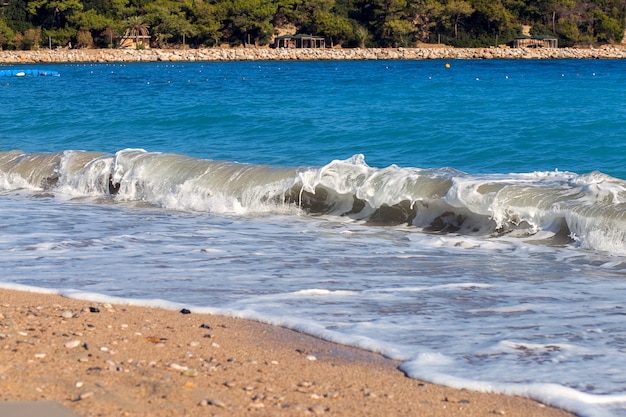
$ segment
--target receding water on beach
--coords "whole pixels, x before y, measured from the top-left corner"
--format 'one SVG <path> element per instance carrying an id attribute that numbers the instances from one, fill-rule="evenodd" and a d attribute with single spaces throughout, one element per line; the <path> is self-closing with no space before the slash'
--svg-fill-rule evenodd
<path id="1" fill-rule="evenodd" d="M 164 63 L 31 66 L 60 73 L 59 77 L 5 78 L 0 92 L 0 223 L 1 279 L 4 287 L 51 289 L 72 297 L 111 297 L 117 301 L 239 316 L 285 326 L 341 343 L 357 346 L 403 361 L 402 370 L 413 377 L 457 387 L 524 395 L 589 417 L 626 414 L 626 330 L 624 326 L 626 287 L 626 146 L 625 63 L 621 61 L 458 61 L 429 61 Z"/>

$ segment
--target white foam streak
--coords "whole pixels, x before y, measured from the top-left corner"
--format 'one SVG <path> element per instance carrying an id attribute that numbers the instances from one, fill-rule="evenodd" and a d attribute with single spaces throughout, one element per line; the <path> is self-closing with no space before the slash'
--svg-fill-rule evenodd
<path id="1" fill-rule="evenodd" d="M 398 368 L 404 372 L 410 377 L 458 389 L 467 389 L 475 391 L 519 396 L 533 399 L 545 404 L 575 413 L 581 417 L 613 417 L 612 411 L 597 406 L 601 405 L 618 405 L 626 402 L 626 395 L 594 395 L 581 392 L 561 385 L 549 383 L 523 384 L 501 383 L 494 383 L 457 377 L 438 372 L 437 367 L 441 365 L 449 365 L 449 361 L 442 358 L 433 361 L 433 355 L 419 355 L 417 359 L 405 362 Z"/>

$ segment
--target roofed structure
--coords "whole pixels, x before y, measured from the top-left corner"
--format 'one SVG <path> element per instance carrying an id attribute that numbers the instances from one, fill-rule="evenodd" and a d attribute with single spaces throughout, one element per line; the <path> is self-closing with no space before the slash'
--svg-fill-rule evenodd
<path id="1" fill-rule="evenodd" d="M 558 40 L 556 37 L 545 35 L 539 35 L 537 36 L 523 36 L 515 38 L 512 42 L 513 48 L 536 48 L 540 47 L 553 48 L 558 48 Z"/>
<path id="2" fill-rule="evenodd" d="M 297 34 L 293 35 L 285 35 L 274 38 L 273 48 L 326 48 L 325 38 L 321 36 L 312 35 L 308 34 Z"/>

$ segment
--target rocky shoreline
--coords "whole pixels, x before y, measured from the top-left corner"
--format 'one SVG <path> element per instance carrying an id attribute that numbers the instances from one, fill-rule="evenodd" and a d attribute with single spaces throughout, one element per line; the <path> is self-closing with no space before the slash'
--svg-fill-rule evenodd
<path id="1" fill-rule="evenodd" d="M 158 62 L 195 61 L 270 61 L 309 60 L 419 60 L 440 59 L 444 60 L 461 59 L 626 59 L 626 48 L 611 46 L 599 48 L 458 48 L 443 47 L 411 48 L 296 49 L 244 48 L 163 49 L 134 50 L 130 49 L 80 49 L 74 50 L 66 49 L 27 51 L 0 51 L 0 64 L 55 63 Z"/>

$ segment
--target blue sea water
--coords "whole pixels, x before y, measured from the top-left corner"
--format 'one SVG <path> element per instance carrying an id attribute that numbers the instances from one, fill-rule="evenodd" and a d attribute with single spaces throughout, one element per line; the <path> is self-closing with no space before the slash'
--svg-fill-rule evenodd
<path id="1" fill-rule="evenodd" d="M 447 69 L 444 61 L 270 62 L 93 64 L 29 66 L 41 71 L 57 71 L 61 76 L 4 77 L 0 82 L 0 250 L 3 261 L 0 279 L 4 287 L 54 291 L 70 296 L 170 307 L 183 305 L 196 311 L 235 315 L 293 328 L 330 340 L 365 348 L 404 361 L 402 369 L 410 376 L 452 386 L 523 395 L 588 416 L 626 415 L 626 329 L 623 324 L 626 283 L 626 138 L 626 62 L 609 60 L 487 61 L 454 60 Z"/>

